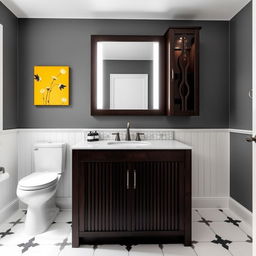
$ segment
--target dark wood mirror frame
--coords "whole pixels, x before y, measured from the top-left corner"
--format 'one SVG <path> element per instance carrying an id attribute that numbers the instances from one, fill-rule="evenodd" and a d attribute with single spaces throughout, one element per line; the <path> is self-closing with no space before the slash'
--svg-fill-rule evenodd
<path id="1" fill-rule="evenodd" d="M 92 35 L 91 38 L 91 115 L 165 115 L 165 70 L 165 36 L 146 36 L 112 35 Z M 130 42 L 149 42 L 153 41 L 155 42 L 159 42 L 159 110 L 148 109 L 150 110 L 119 110 L 101 109 L 97 109 L 97 43 L 102 41 L 103 43 L 104 41 L 125 42 L 125 41 Z"/>

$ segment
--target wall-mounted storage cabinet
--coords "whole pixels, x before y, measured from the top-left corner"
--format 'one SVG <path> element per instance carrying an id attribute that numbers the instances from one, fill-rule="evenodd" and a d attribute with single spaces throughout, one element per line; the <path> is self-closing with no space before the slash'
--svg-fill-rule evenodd
<path id="1" fill-rule="evenodd" d="M 195 115 L 199 115 L 199 33 L 200 27 L 195 27 L 191 28 L 170 28 L 166 34 L 166 71 L 167 77 L 166 81 L 167 85 L 167 116 L 175 115 L 177 116 L 186 115 L 190 116 Z"/>

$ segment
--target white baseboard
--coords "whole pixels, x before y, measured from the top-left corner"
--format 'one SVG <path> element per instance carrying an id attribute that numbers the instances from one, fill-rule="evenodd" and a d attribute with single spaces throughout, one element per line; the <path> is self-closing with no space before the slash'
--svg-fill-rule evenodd
<path id="1" fill-rule="evenodd" d="M 192 197 L 192 208 L 228 208 L 229 197 Z"/>
<path id="2" fill-rule="evenodd" d="M 15 199 L 12 201 L 6 206 L 2 209 L 0 211 L 0 224 L 2 224 L 7 219 L 14 213 L 18 210 L 19 206 L 18 199 Z"/>
<path id="3" fill-rule="evenodd" d="M 70 197 L 56 197 L 56 203 L 57 207 L 58 207 L 62 210 L 71 210 L 72 208 L 72 198 Z"/>
<path id="4" fill-rule="evenodd" d="M 229 209 L 235 213 L 237 215 L 247 224 L 251 227 L 252 227 L 252 212 L 247 209 L 235 200 L 234 199 L 230 197 L 229 200 Z"/>

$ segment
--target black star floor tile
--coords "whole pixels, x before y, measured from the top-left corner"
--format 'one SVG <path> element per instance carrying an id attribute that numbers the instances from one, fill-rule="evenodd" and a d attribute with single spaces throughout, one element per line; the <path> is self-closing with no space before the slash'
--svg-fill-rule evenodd
<path id="1" fill-rule="evenodd" d="M 6 236 L 8 236 L 13 234 L 15 233 L 11 231 L 11 228 L 8 229 L 4 232 L 0 232 L 0 238 L 2 238 Z"/>
<path id="2" fill-rule="evenodd" d="M 246 242 L 251 243 L 253 242 L 253 240 L 251 236 L 247 235 L 247 237 L 250 239 L 246 240 Z"/>
<path id="3" fill-rule="evenodd" d="M 21 221 L 21 218 L 19 219 L 18 220 L 9 222 L 9 224 L 13 224 L 13 227 L 17 225 L 18 224 L 22 224 L 25 222 Z"/>
<path id="4" fill-rule="evenodd" d="M 208 226 L 210 226 L 210 223 L 214 222 L 210 220 L 206 220 L 205 218 L 201 217 L 201 220 L 197 222 L 204 223 Z"/>
<path id="5" fill-rule="evenodd" d="M 216 239 L 211 241 L 212 243 L 219 244 L 224 248 L 228 250 L 229 248 L 228 244 L 230 244 L 233 242 L 229 240 L 226 240 L 222 239 L 219 235 L 215 235 L 215 237 Z"/>
<path id="6" fill-rule="evenodd" d="M 23 247 L 22 252 L 23 253 L 29 250 L 29 248 L 39 246 L 39 245 L 38 243 L 34 243 L 35 237 L 31 238 L 28 242 L 24 243 L 18 244 L 19 247 Z"/>
<path id="7" fill-rule="evenodd" d="M 231 223 L 236 226 L 239 227 L 239 223 L 241 223 L 241 220 L 235 220 L 232 218 L 227 216 L 227 220 L 224 221 L 227 223 Z"/>
<path id="8" fill-rule="evenodd" d="M 54 245 L 59 246 L 60 246 L 59 250 L 62 251 L 65 247 L 65 246 L 73 244 L 71 243 L 66 242 L 68 241 L 68 238 L 66 238 L 61 242 L 63 243 L 57 243 Z"/>

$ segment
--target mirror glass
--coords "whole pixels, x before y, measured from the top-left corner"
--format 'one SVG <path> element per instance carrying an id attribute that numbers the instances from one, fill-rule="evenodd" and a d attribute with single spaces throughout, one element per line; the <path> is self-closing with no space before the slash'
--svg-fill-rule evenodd
<path id="1" fill-rule="evenodd" d="M 127 41 L 101 41 L 97 43 L 97 63 L 97 88 L 96 105 L 98 110 L 159 110 L 159 42 L 141 41 L 137 42 Z"/>

